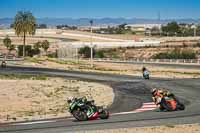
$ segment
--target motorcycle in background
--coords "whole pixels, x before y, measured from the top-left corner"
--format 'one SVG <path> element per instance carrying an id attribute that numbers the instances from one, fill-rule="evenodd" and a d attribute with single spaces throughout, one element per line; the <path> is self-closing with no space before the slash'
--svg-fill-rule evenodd
<path id="1" fill-rule="evenodd" d="M 150 78 L 150 74 L 149 70 L 145 67 L 142 68 L 143 77 L 144 79 L 149 80 Z"/>
<path id="2" fill-rule="evenodd" d="M 143 78 L 149 80 L 150 78 L 150 72 L 148 70 L 144 70 L 146 71 L 143 71 Z"/>

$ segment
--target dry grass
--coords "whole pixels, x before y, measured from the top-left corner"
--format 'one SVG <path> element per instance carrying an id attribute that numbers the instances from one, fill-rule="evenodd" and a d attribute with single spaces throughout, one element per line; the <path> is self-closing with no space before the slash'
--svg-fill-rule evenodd
<path id="1" fill-rule="evenodd" d="M 51 43 L 54 43 L 59 41 L 59 39 L 54 39 L 50 38 L 46 37 L 48 38 L 33 37 L 27 37 L 26 39 L 26 43 L 30 45 L 30 44 L 34 44 L 38 42 L 38 41 L 42 41 L 47 40 Z M 11 39 L 13 44 L 18 45 L 22 45 L 23 43 L 23 38 L 21 37 L 16 37 L 18 36 L 12 37 L 14 36 L 11 37 L 9 38 Z M 3 41 L 4 37 L 0 37 L 0 44 L 3 45 Z"/>
<path id="2" fill-rule="evenodd" d="M 34 80 L 27 78 L 23 80 L 16 78 L 6 79 L 0 77 L 0 99 L 1 103 L 0 108 L 0 122 L 6 122 L 19 121 L 39 119 L 61 117 L 65 117 L 70 115 L 67 110 L 68 105 L 66 101 L 68 96 L 81 97 L 85 96 L 90 99 L 94 99 L 97 105 L 107 106 L 113 103 L 114 96 L 113 89 L 108 86 L 96 83 L 90 82 L 86 82 L 74 80 L 69 80 L 58 78 L 48 78 L 48 80 Z"/>
<path id="3" fill-rule="evenodd" d="M 82 71 L 89 72 L 111 73 L 114 74 L 131 75 L 138 76 L 142 76 L 141 70 L 144 65 L 142 64 L 123 64 L 119 63 L 99 62 L 94 62 L 94 66 L 92 69 L 90 66 L 90 62 L 86 60 L 78 61 L 80 62 L 72 61 L 63 61 L 56 59 L 39 59 L 35 58 L 35 59 L 28 60 L 21 64 L 24 65 L 29 65 L 37 67 L 41 67 L 52 68 L 68 70 Z M 187 69 L 174 67 L 160 66 L 153 66 L 150 64 L 146 65 L 145 65 L 151 72 L 151 77 L 178 78 L 199 78 L 200 76 L 200 71 L 198 68 L 194 69 Z"/>

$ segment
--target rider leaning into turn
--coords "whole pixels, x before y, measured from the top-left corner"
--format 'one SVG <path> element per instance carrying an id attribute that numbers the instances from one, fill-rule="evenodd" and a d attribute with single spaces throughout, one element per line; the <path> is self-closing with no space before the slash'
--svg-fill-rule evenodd
<path id="1" fill-rule="evenodd" d="M 87 114 L 89 116 L 93 114 L 94 113 L 92 107 L 93 102 L 94 104 L 94 100 L 88 101 L 86 97 L 79 98 L 69 97 L 67 100 L 68 104 L 70 105 L 74 102 L 79 101 L 85 105 L 85 107 L 86 105 L 88 109 Z"/>
<path id="2" fill-rule="evenodd" d="M 174 94 L 169 91 L 165 89 L 163 89 L 159 88 L 161 89 L 153 88 L 151 91 L 153 97 L 152 98 L 156 105 L 160 108 L 161 108 L 160 105 L 162 98 L 166 96 L 169 97 L 173 97 L 174 99 Z"/>

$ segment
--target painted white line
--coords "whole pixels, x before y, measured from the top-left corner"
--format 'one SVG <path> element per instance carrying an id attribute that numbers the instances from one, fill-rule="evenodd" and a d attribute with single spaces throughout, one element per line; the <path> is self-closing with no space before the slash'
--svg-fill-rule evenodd
<path id="1" fill-rule="evenodd" d="M 155 105 L 144 105 L 146 106 L 142 106 L 142 108 L 154 108 L 158 106 Z"/>
<path id="2" fill-rule="evenodd" d="M 48 123 L 57 122 L 55 121 L 37 121 L 33 122 L 28 122 L 20 123 L 10 124 L 13 125 L 28 125 L 37 124 Z"/>
<path id="3" fill-rule="evenodd" d="M 154 102 L 151 102 L 147 103 L 143 103 L 143 105 L 155 105 L 155 103 Z"/>
<path id="4" fill-rule="evenodd" d="M 111 116 L 124 114 L 133 114 L 138 112 L 132 111 L 129 112 L 123 112 L 110 114 Z"/>
<path id="5" fill-rule="evenodd" d="M 154 110 L 156 108 L 142 108 L 144 109 L 140 108 L 142 109 L 138 109 L 135 111 L 145 111 Z"/>
<path id="6" fill-rule="evenodd" d="M 151 103 L 143 103 L 143 106 L 140 108 L 133 111 L 127 112 L 123 112 L 110 114 L 110 116 L 112 116 L 124 114 L 131 114 L 143 112 L 153 110 L 157 108 L 157 107 L 153 102 Z M 55 120 L 53 121 L 40 121 L 30 122 L 16 123 L 10 125 L 26 125 L 37 124 L 48 123 L 57 122 Z M 70 117 L 72 118 L 65 118 L 69 120 L 73 120 L 76 118 Z"/>

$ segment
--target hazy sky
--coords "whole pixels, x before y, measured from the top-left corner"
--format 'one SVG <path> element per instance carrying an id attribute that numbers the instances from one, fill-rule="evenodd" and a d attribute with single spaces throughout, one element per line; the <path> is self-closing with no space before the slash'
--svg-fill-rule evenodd
<path id="1" fill-rule="evenodd" d="M 160 12 L 162 19 L 171 18 L 200 18 L 200 0 L 0 0 L 0 18 L 10 17 L 14 17 L 17 11 L 22 10 L 28 10 L 32 12 L 36 17 L 41 18 L 46 17 L 55 18 L 83 18 L 87 17 L 92 18 L 97 18 L 110 17 L 114 18 L 118 17 L 133 18 L 154 18 L 152 19 L 158 18 L 158 12 Z"/>

